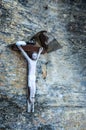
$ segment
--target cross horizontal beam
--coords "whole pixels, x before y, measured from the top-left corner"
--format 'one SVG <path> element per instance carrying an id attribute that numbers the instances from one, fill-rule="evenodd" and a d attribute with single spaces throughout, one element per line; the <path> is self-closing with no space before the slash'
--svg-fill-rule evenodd
<path id="1" fill-rule="evenodd" d="M 38 52 L 40 47 L 38 47 L 34 45 L 25 45 L 27 46 L 23 46 L 21 47 L 25 50 L 23 51 L 30 52 Z M 17 48 L 16 44 L 13 44 L 9 45 L 10 48 L 15 51 L 19 51 L 18 46 Z M 43 50 L 42 54 L 47 53 L 47 50 L 43 49 Z"/>

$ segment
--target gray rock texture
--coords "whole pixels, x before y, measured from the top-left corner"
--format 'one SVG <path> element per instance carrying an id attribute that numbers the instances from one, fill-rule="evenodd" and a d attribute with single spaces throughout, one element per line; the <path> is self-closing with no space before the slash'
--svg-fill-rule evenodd
<path id="1" fill-rule="evenodd" d="M 0 3 L 0 58 L 0 74 L 0 130 L 86 130 L 86 5 L 83 0 L 77 1 L 71 1 L 63 0 L 65 1 L 53 0 L 8 0 L 2 0 Z M 26 40 L 37 32 L 42 30 L 46 30 L 54 35 L 58 42 L 61 44 L 62 48 L 54 52 L 47 54 L 41 56 L 37 65 L 37 86 L 35 106 L 35 113 L 26 113 L 26 103 L 27 69 L 27 64 L 25 60 L 21 54 L 17 52 L 13 51 L 8 48 L 8 45 L 15 43 L 19 40 Z"/>

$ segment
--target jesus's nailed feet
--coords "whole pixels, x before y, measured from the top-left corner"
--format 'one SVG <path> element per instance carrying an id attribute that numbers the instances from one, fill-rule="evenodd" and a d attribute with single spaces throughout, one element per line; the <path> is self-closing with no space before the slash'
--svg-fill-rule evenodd
<path id="1" fill-rule="evenodd" d="M 27 111 L 28 113 L 32 112 L 33 114 L 34 110 L 34 103 L 29 103 L 29 101 L 27 101 Z"/>
<path id="2" fill-rule="evenodd" d="M 27 112 L 29 112 L 30 114 L 31 110 L 31 102 L 30 104 L 28 100 L 27 102 Z"/>
<path id="3" fill-rule="evenodd" d="M 34 103 L 32 103 L 31 106 L 31 111 L 34 112 Z"/>

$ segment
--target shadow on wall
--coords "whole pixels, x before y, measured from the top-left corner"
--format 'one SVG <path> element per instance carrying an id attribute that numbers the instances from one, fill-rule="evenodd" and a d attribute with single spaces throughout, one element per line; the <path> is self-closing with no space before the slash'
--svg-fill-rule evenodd
<path id="1" fill-rule="evenodd" d="M 25 6 L 27 5 L 28 1 L 29 0 L 18 0 L 18 2 Z"/>

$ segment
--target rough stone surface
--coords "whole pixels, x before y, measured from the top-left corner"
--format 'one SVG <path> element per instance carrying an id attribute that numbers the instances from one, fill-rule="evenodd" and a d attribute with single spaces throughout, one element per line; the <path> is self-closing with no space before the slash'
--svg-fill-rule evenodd
<path id="1" fill-rule="evenodd" d="M 69 1 L 65 0 L 60 1 L 56 0 L 43 0 L 45 1 L 39 0 L 2 0 L 0 3 L 0 57 L 1 55 L 0 62 L 0 106 L 0 130 L 86 130 L 86 4 L 81 1 Z M 41 56 L 37 66 L 37 86 L 35 108 L 35 112 L 30 114 L 26 112 L 26 95 L 27 75 L 26 77 L 27 71 L 27 65 L 24 58 L 17 52 L 10 50 L 7 46 L 19 40 L 25 40 L 32 35 L 41 30 L 46 30 L 52 33 L 60 44 L 61 44 L 62 48 L 54 52 L 47 54 Z"/>

